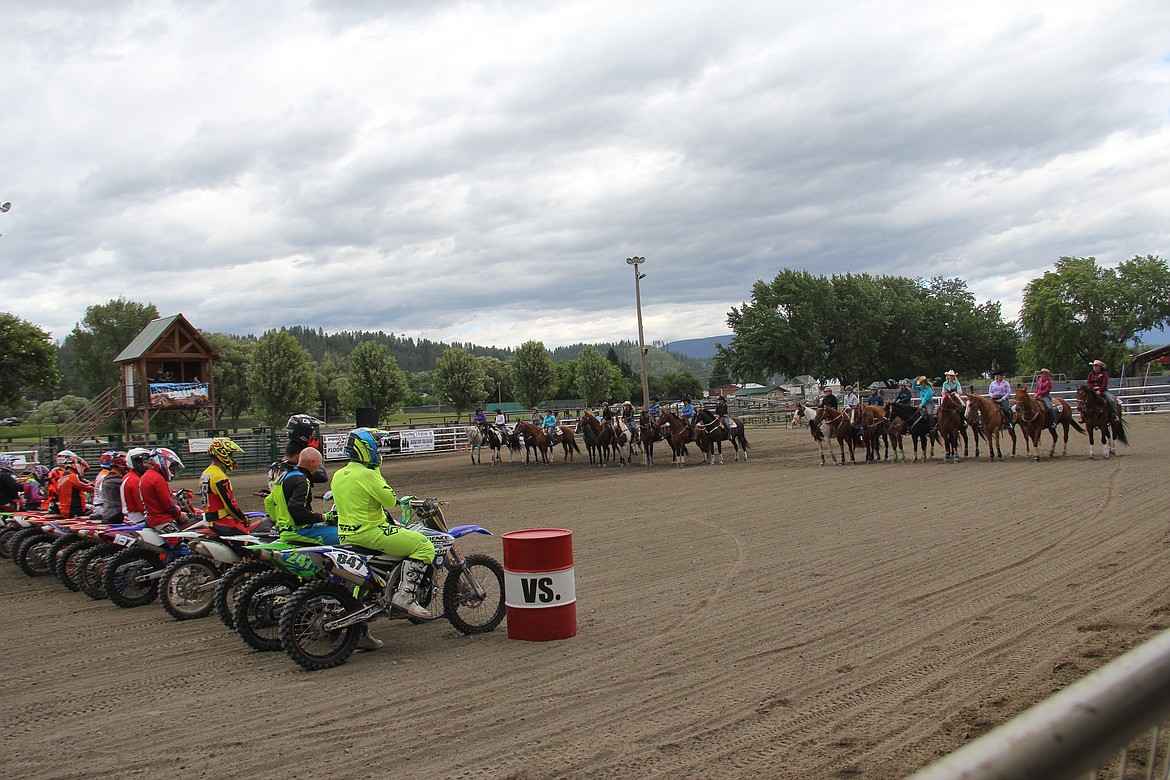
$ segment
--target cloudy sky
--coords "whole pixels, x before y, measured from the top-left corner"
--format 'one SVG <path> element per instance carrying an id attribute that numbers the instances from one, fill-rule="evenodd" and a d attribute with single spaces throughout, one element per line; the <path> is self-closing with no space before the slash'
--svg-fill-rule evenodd
<path id="1" fill-rule="evenodd" d="M 1022 287 L 1064 255 L 1094 255 L 1110 266 L 1137 254 L 1170 255 L 1170 4 L 1163 0 L 1107 2 L 845 2 L 537 1 L 133 2 L 73 0 L 1 1 L 0 199 L 14 204 L 0 219 L 4 308 L 64 338 L 89 305 L 120 296 L 156 304 L 163 315 L 182 311 L 198 328 L 251 334 L 294 323 L 513 347 L 534 338 L 548 345 L 637 338 L 630 255 L 646 256 L 642 294 L 646 339 L 663 341 L 727 334 L 726 312 L 750 298 L 751 285 L 789 266 L 819 274 L 854 272 L 963 277 L 981 300 L 996 299 L 1015 317 Z"/>

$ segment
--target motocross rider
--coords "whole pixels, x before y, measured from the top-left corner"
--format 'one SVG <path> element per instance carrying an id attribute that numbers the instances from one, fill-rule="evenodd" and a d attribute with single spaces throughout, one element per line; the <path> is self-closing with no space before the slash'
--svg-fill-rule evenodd
<path id="1" fill-rule="evenodd" d="M 22 490 L 15 476 L 16 460 L 13 456 L 3 455 L 0 459 L 0 507 L 7 511 L 16 508 L 16 501 L 22 494 Z"/>
<path id="2" fill-rule="evenodd" d="M 129 469 L 126 459 L 126 452 L 114 451 L 111 456 L 107 474 L 103 480 L 100 490 L 102 494 L 102 501 L 100 509 L 95 499 L 94 514 L 96 520 L 102 523 L 109 524 L 120 523 L 124 517 L 124 511 L 121 496 L 121 484 L 125 475 Z"/>
<path id="3" fill-rule="evenodd" d="M 184 516 L 171 495 L 168 484 L 183 465 L 177 454 L 167 448 L 157 448 L 150 453 L 148 460 L 148 467 L 140 478 L 139 492 L 145 509 L 147 525 L 163 533 L 178 531 L 178 522 L 183 520 Z"/>
<path id="4" fill-rule="evenodd" d="M 123 476 L 120 487 L 121 503 L 127 522 L 133 524 L 146 523 L 145 509 L 140 492 L 140 483 L 141 477 L 147 469 L 150 451 L 141 447 L 135 447 L 128 451 L 126 457 L 130 468 Z"/>
<path id="5" fill-rule="evenodd" d="M 217 535 L 224 536 L 246 534 L 249 530 L 249 520 L 236 501 L 230 480 L 226 473 L 237 468 L 236 455 L 243 455 L 243 449 L 228 437 L 215 437 L 207 449 L 211 461 L 201 475 L 200 490 L 205 519 Z"/>
<path id="6" fill-rule="evenodd" d="M 336 522 L 330 524 L 327 517 L 312 510 L 312 476 L 321 468 L 323 459 L 321 452 L 314 447 L 307 447 L 300 452 L 296 466 L 279 476 L 271 491 L 264 499 L 265 510 L 280 532 L 280 540 L 285 543 L 304 545 L 339 544 Z"/>
<path id="7" fill-rule="evenodd" d="M 270 491 L 280 475 L 296 467 L 300 452 L 307 447 L 313 447 L 323 452 L 320 422 L 309 414 L 295 414 L 290 417 L 286 423 L 289 440 L 286 446 L 284 458 L 271 464 L 268 472 L 269 489 Z M 312 475 L 311 482 L 316 483 L 324 483 L 329 480 L 323 465 Z"/>
<path id="8" fill-rule="evenodd" d="M 89 465 L 84 459 L 76 455 L 71 455 L 65 459 L 64 467 L 64 475 L 58 483 L 58 499 L 59 513 L 65 517 L 80 517 L 86 513 L 85 494 L 93 494 L 93 485 L 83 479 L 82 475 L 89 469 Z"/>
<path id="9" fill-rule="evenodd" d="M 392 604 L 419 618 L 430 618 L 430 612 L 417 602 L 418 590 L 428 565 L 433 561 L 435 554 L 434 546 L 426 536 L 389 520 L 385 511 L 396 506 L 397 496 L 378 469 L 381 459 L 375 436 L 369 429 L 359 428 L 349 433 L 344 448 L 350 462 L 334 474 L 331 485 L 338 518 L 339 540 L 341 544 L 353 544 L 377 550 L 391 556 L 404 558 L 398 587 L 392 598 Z M 377 649 L 382 643 L 367 634 L 363 638 L 367 649 Z"/>

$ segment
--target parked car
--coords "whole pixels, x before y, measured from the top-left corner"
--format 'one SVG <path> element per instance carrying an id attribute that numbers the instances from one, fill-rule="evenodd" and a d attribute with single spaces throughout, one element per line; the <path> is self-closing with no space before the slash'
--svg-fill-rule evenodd
<path id="1" fill-rule="evenodd" d="M 20 425 L 20 420 L 15 417 L 7 417 L 0 420 L 0 426 L 16 426 Z"/>

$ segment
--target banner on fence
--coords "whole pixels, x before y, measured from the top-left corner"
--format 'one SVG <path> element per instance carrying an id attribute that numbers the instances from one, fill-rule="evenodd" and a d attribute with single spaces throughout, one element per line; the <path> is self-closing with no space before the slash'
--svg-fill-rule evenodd
<path id="1" fill-rule="evenodd" d="M 435 433 L 433 429 L 424 429 L 420 430 L 407 430 L 399 432 L 401 452 L 409 452 L 426 452 L 435 451 Z"/>
<path id="2" fill-rule="evenodd" d="M 192 438 L 188 440 L 188 451 L 192 453 L 206 453 L 208 450 L 213 438 Z"/>
<path id="3" fill-rule="evenodd" d="M 324 459 L 327 461 L 347 459 L 343 447 L 348 434 L 325 434 L 323 437 Z"/>

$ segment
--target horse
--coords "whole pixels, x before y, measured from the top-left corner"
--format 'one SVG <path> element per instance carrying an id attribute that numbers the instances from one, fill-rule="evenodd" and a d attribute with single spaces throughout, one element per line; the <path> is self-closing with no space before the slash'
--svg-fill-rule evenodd
<path id="1" fill-rule="evenodd" d="M 802 427 L 807 424 L 807 420 L 810 416 L 806 407 L 802 404 L 797 403 L 792 411 L 790 422 L 790 428 L 794 429 Z"/>
<path id="2" fill-rule="evenodd" d="M 601 466 L 607 466 L 612 456 L 611 453 L 615 452 L 620 460 L 620 465 L 625 465 L 625 458 L 615 436 L 615 431 L 608 426 L 603 425 L 591 412 L 585 410 L 578 424 L 583 432 L 587 447 L 590 451 L 590 463 L 594 463 L 594 451 L 597 455 L 597 464 Z"/>
<path id="3" fill-rule="evenodd" d="M 883 406 L 869 405 L 863 405 L 858 408 L 858 423 L 856 427 L 867 449 L 866 462 L 888 459 L 890 446 L 888 430 L 889 426 Z M 884 441 L 884 451 L 879 459 L 878 447 Z"/>
<path id="4" fill-rule="evenodd" d="M 472 465 L 476 465 L 480 463 L 479 457 L 481 452 L 482 447 L 487 440 L 487 436 L 483 430 L 477 425 L 470 425 L 465 428 Z"/>
<path id="5" fill-rule="evenodd" d="M 519 453 L 522 446 L 519 433 L 514 430 L 509 432 L 505 426 L 501 435 L 502 443 L 509 449 L 510 459 L 512 463 L 515 454 Z"/>
<path id="6" fill-rule="evenodd" d="M 1010 422 L 1007 414 L 1000 405 L 981 395 L 970 393 L 966 396 L 968 404 L 965 416 L 966 422 L 974 430 L 976 437 L 982 436 L 988 443 L 990 461 L 1003 461 L 1001 445 L 1001 432 L 1006 430 L 1012 441 L 1011 458 L 1016 456 L 1017 439 L 1014 427 Z"/>
<path id="7" fill-rule="evenodd" d="M 817 442 L 820 453 L 820 465 L 824 466 L 826 462 L 825 455 L 825 443 L 828 426 L 823 420 L 818 411 L 811 411 L 812 408 L 806 407 L 804 410 L 804 416 L 808 418 L 808 427 L 813 440 Z M 836 456 L 831 447 L 828 449 L 833 458 L 834 463 L 836 463 Z"/>
<path id="8" fill-rule="evenodd" d="M 944 444 L 944 463 L 957 463 L 960 459 L 957 447 L 959 434 L 963 425 L 964 407 L 957 393 L 947 393 L 942 397 L 938 410 L 936 428 L 938 433 Z"/>
<path id="9" fill-rule="evenodd" d="M 691 439 L 691 431 L 685 420 L 666 410 L 662 410 L 657 423 L 672 449 L 674 464 L 681 468 L 685 465 L 687 450 L 686 445 Z"/>
<path id="10" fill-rule="evenodd" d="M 922 459 L 933 457 L 934 445 L 937 440 L 937 435 L 931 426 L 929 418 L 920 407 L 913 405 L 891 402 L 886 405 L 886 418 L 892 420 L 897 419 L 903 421 L 903 430 L 911 436 L 912 440 L 914 456 L 913 462 L 919 462 L 919 446 L 921 442 Z M 899 450 L 901 445 L 899 441 Z"/>
<path id="11" fill-rule="evenodd" d="M 722 442 L 726 440 L 731 442 L 735 451 L 735 461 L 739 462 L 739 455 L 742 444 L 744 459 L 746 463 L 748 446 L 742 421 L 736 418 L 731 418 L 732 427 L 730 431 L 723 425 L 723 420 L 708 409 L 699 409 L 695 412 L 699 419 L 695 429 L 695 440 L 699 447 L 704 452 L 704 463 L 714 463 L 714 445 L 718 446 L 719 463 L 723 464 L 722 447 Z"/>
<path id="12" fill-rule="evenodd" d="M 1057 426 L 1063 426 L 1064 442 L 1062 457 L 1067 456 L 1068 432 L 1070 426 L 1083 434 L 1087 432 L 1072 418 L 1072 405 L 1060 398 L 1052 397 L 1054 418 L 1051 425 L 1048 420 L 1045 407 L 1031 395 L 1027 391 L 1023 384 L 1016 385 L 1016 413 L 1015 424 L 1020 426 L 1025 438 L 1026 454 L 1030 454 L 1032 447 L 1036 448 L 1035 461 L 1040 461 L 1039 443 L 1040 437 L 1045 429 L 1049 430 L 1052 438 L 1052 445 L 1048 458 L 1054 458 L 1057 441 Z"/>
<path id="13" fill-rule="evenodd" d="M 525 461 L 528 465 L 533 450 L 538 450 L 541 462 L 548 464 L 548 452 L 553 446 L 550 442 L 546 433 L 543 429 L 529 422 L 521 420 L 515 423 L 515 434 L 523 435 L 525 446 Z"/>
<path id="14" fill-rule="evenodd" d="M 1105 459 L 1109 458 L 1111 454 L 1116 454 L 1116 442 L 1120 441 L 1128 446 L 1127 426 L 1120 405 L 1118 405 L 1116 417 L 1112 406 L 1091 386 L 1084 384 L 1077 388 L 1077 408 L 1085 425 L 1089 440 L 1089 459 L 1095 459 L 1093 450 L 1094 442 L 1094 432 L 1099 429 Z"/>
<path id="15" fill-rule="evenodd" d="M 832 407 L 821 406 L 809 425 L 816 427 L 823 423 L 827 424 L 830 435 L 836 438 L 841 450 L 841 456 L 840 465 L 845 465 L 845 448 L 848 443 L 850 462 L 855 465 L 856 461 L 854 455 L 856 443 L 853 426 L 845 413 Z M 838 462 L 830 444 L 830 450 L 834 463 Z"/>
<path id="16" fill-rule="evenodd" d="M 656 421 L 652 420 L 648 412 L 644 411 L 640 414 L 639 427 L 639 436 L 643 451 L 645 455 L 646 466 L 653 466 L 653 450 L 655 442 L 661 438 L 661 434 L 660 429 Z"/>
<path id="17" fill-rule="evenodd" d="M 504 444 L 503 437 L 495 425 L 489 425 L 486 430 L 487 439 L 486 443 L 492 452 L 491 465 L 498 465 L 502 464 L 502 458 L 501 451 Z"/>

